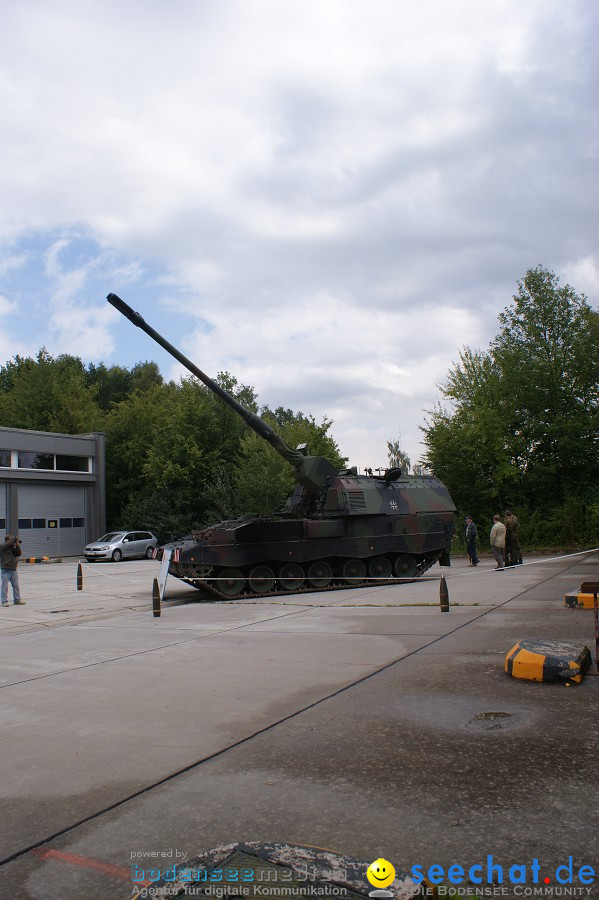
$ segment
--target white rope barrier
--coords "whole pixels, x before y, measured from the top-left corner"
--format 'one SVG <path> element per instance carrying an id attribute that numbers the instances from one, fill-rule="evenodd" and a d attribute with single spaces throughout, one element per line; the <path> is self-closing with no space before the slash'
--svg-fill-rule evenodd
<path id="1" fill-rule="evenodd" d="M 568 559 L 574 557 L 581 556 L 598 552 L 599 548 L 594 548 L 553 557 L 544 557 L 515 565 L 506 565 L 502 568 L 493 568 L 478 574 L 490 575 L 500 572 L 508 572 L 513 573 L 531 566 Z M 466 572 L 461 573 L 446 573 L 446 580 L 454 580 L 458 578 L 470 577 L 472 573 Z"/>

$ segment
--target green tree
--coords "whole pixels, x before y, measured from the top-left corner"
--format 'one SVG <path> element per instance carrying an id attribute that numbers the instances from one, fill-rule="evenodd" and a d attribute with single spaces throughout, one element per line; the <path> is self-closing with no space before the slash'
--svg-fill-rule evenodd
<path id="1" fill-rule="evenodd" d="M 64 355 L 54 359 L 43 347 L 35 359 L 16 357 L 0 369 L 0 420 L 6 426 L 72 433 L 100 430 L 106 433 L 107 518 L 109 527 L 144 527 L 153 530 L 163 539 L 244 512 L 268 512 L 280 505 L 293 490 L 293 469 L 265 442 L 252 432 L 235 411 L 193 376 L 178 383 L 165 383 L 153 362 L 139 363 L 131 369 L 101 363 L 84 366 L 80 358 Z M 318 426 L 312 417 L 280 407 L 273 412 L 265 407 L 262 414 L 292 447 L 305 441 L 314 455 L 322 455 L 341 467 L 345 463 L 328 431 L 331 423 L 325 420 Z M 218 375 L 216 382 L 247 409 L 256 413 L 258 405 L 254 390 L 225 372 Z"/>
<path id="2" fill-rule="evenodd" d="M 107 367 L 104 363 L 95 364 L 91 363 L 86 370 L 86 380 L 89 386 L 95 386 L 97 402 L 104 411 L 108 411 L 114 402 L 119 402 L 127 397 L 131 389 L 131 372 L 124 367 L 116 366 Z"/>
<path id="3" fill-rule="evenodd" d="M 88 365 L 86 371 L 87 384 L 97 386 L 97 402 L 104 411 L 108 411 L 114 403 L 120 402 L 125 399 L 135 390 L 145 391 L 153 386 L 163 384 L 163 380 L 156 363 L 147 361 L 135 365 L 131 370 L 117 365 L 108 367 L 103 363 Z"/>
<path id="4" fill-rule="evenodd" d="M 243 438 L 240 457 L 236 469 L 236 499 L 239 513 L 269 513 L 280 507 L 293 492 L 295 484 L 294 469 L 265 441 L 252 431 L 247 431 Z M 302 443 L 306 444 L 311 455 L 324 457 L 340 469 L 348 462 L 342 457 L 336 443 L 329 433 L 332 422 L 325 419 L 318 425 L 313 417 L 300 412 L 296 413 L 279 407 L 274 413 L 265 406 L 260 413 L 261 417 L 278 432 L 288 445 L 294 448 Z"/>
<path id="5" fill-rule="evenodd" d="M 392 468 L 400 468 L 405 475 L 409 474 L 411 467 L 411 461 L 409 456 L 405 452 L 401 450 L 400 438 L 388 440 L 387 442 L 389 465 Z"/>
<path id="6" fill-rule="evenodd" d="M 79 358 L 67 355 L 54 358 L 43 347 L 34 359 L 16 356 L 0 369 L 0 383 L 3 389 L 0 393 L 0 420 L 4 426 L 72 434 L 102 430 L 103 413 L 97 401 L 97 386 L 88 384 L 83 364 Z"/>
<path id="7" fill-rule="evenodd" d="M 536 543 L 565 543 L 597 540 L 594 509 L 599 500 L 596 486 L 599 474 L 596 437 L 599 430 L 599 314 L 568 285 L 561 287 L 555 274 L 539 266 L 526 272 L 511 305 L 499 315 L 500 332 L 485 353 L 465 348 L 441 390 L 445 402 L 433 408 L 423 429 L 426 452 L 422 462 L 447 484 L 459 508 L 484 517 L 506 506 L 520 508 L 528 522 L 527 538 Z"/>
<path id="8" fill-rule="evenodd" d="M 498 509 L 507 503 L 519 478 L 518 469 L 512 457 L 506 434 L 509 429 L 506 418 L 506 405 L 502 399 L 500 371 L 489 353 L 479 353 L 466 348 L 460 353 L 459 363 L 450 371 L 447 383 L 442 389 L 444 397 L 451 402 L 452 407 L 438 405 L 431 413 L 431 425 L 425 431 L 425 443 L 427 451 L 424 461 L 425 465 L 447 484 L 458 507 L 472 511 Z"/>
<path id="9" fill-rule="evenodd" d="M 596 442 L 599 424 L 599 314 L 590 307 L 583 296 L 578 296 L 570 286 L 561 287 L 554 273 L 538 267 L 528 271 L 521 283 L 514 304 L 498 317 L 502 328 L 490 349 L 502 374 L 502 388 L 509 410 L 508 418 L 518 466 L 525 473 L 529 495 L 549 497 L 556 492 L 561 500 L 598 475 Z"/>
<path id="10" fill-rule="evenodd" d="M 136 522 L 123 515 L 127 504 L 145 492 L 150 493 L 151 487 L 146 481 L 144 470 L 147 458 L 156 438 L 169 416 L 176 390 L 174 384 L 155 386 L 145 393 L 138 391 L 120 402 L 114 404 L 105 417 L 106 449 L 107 514 L 109 527 L 150 526 L 150 522 Z"/>
<path id="11" fill-rule="evenodd" d="M 107 420 L 107 459 L 110 451 L 110 507 L 112 524 L 128 527 L 135 526 L 153 528 L 163 539 L 174 533 L 184 533 L 237 512 L 234 490 L 235 469 L 246 427 L 239 416 L 195 378 L 189 376 L 179 384 L 155 385 L 146 392 L 135 390 L 127 400 L 113 406 Z M 254 403 L 253 389 L 240 385 L 227 373 L 219 375 L 220 384 L 246 407 Z"/>

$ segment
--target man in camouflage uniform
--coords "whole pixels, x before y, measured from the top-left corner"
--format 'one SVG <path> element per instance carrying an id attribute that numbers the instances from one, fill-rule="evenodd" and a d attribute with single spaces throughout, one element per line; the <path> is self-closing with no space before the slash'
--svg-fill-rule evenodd
<path id="1" fill-rule="evenodd" d="M 468 553 L 470 560 L 469 565 L 470 567 L 477 566 L 479 562 L 476 550 L 477 531 L 476 526 L 471 516 L 467 516 L 465 520 L 466 527 L 465 532 L 465 537 Z"/>
<path id="2" fill-rule="evenodd" d="M 522 564 L 522 559 L 519 542 L 520 534 L 519 524 L 518 520 L 510 510 L 506 509 L 504 518 L 506 527 L 505 564 L 511 566 Z"/>

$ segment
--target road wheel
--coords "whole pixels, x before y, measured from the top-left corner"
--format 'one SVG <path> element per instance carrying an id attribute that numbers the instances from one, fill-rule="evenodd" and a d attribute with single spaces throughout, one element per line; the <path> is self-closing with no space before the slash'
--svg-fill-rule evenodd
<path id="1" fill-rule="evenodd" d="M 362 579 L 366 576 L 366 565 L 361 559 L 350 559 L 344 561 L 341 567 L 341 574 L 344 581 L 351 585 Z"/>
<path id="2" fill-rule="evenodd" d="M 278 581 L 281 587 L 285 591 L 296 591 L 303 585 L 305 576 L 302 568 L 299 564 L 293 563 L 286 563 L 280 569 L 278 575 Z"/>
<path id="3" fill-rule="evenodd" d="M 316 561 L 309 565 L 307 576 L 309 585 L 316 588 L 324 588 L 328 586 L 332 579 L 332 570 L 330 565 L 325 561 Z"/>
<path id="4" fill-rule="evenodd" d="M 387 579 L 391 577 L 392 569 L 390 560 L 384 556 L 379 556 L 369 560 L 368 571 L 370 576 L 381 579 Z"/>
<path id="5" fill-rule="evenodd" d="M 148 560 L 153 558 L 154 548 L 150 546 L 151 547 L 148 547 L 146 551 L 145 556 Z"/>
<path id="6" fill-rule="evenodd" d="M 416 576 L 417 566 L 416 560 L 411 556 L 407 554 L 403 554 L 398 556 L 395 562 L 394 569 L 394 573 L 396 577 L 409 578 Z"/>
<path id="7" fill-rule="evenodd" d="M 228 597 L 234 597 L 240 594 L 244 588 L 245 580 L 243 574 L 240 570 L 232 568 L 228 568 L 221 571 L 218 577 L 214 584 L 217 589 Z"/>
<path id="8" fill-rule="evenodd" d="M 119 549 L 115 549 L 112 554 L 112 561 L 117 562 L 121 561 L 122 557 L 122 553 Z"/>
<path id="9" fill-rule="evenodd" d="M 269 566 L 263 565 L 258 565 L 251 570 L 249 576 L 249 586 L 252 592 L 257 593 L 267 593 L 273 589 L 275 582 L 275 576 L 273 571 Z"/>

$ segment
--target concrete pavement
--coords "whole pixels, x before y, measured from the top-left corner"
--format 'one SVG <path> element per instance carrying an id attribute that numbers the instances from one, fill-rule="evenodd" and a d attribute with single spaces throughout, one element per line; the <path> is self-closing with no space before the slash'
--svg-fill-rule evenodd
<path id="1" fill-rule="evenodd" d="M 581 686 L 538 685 L 512 680 L 501 671 L 506 651 L 520 638 L 556 637 L 588 643 L 594 656 L 592 612 L 564 609 L 563 594 L 584 580 L 599 580 L 598 555 L 548 561 L 495 574 L 490 560 L 474 571 L 459 561 L 449 572 L 450 613 L 438 611 L 438 574 L 408 584 L 240 602 L 197 603 L 195 590 L 169 580 L 163 617 L 151 618 L 151 584 L 158 564 L 145 561 L 85 567 L 83 592 L 75 591 L 75 562 L 19 569 L 26 607 L 0 610 L 0 745 L 5 766 L 0 775 L 3 820 L 0 879 L 10 898 L 130 897 L 127 871 L 135 852 L 172 849 L 186 856 L 235 840 L 275 840 L 325 846 L 365 860 L 383 856 L 401 866 L 476 862 L 488 852 L 504 864 L 540 858 L 549 871 L 573 855 L 580 865 L 598 863 L 594 805 L 598 680 L 589 676 Z M 68 855 L 71 862 L 28 849 L 51 838 L 43 847 Z M 110 876 L 93 862 L 121 871 Z"/>

